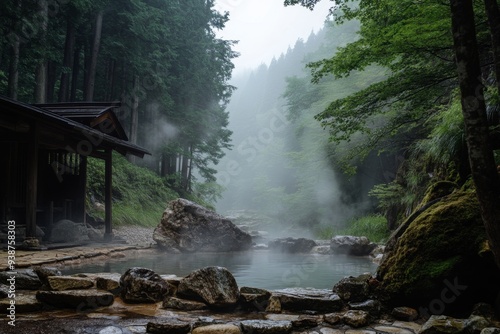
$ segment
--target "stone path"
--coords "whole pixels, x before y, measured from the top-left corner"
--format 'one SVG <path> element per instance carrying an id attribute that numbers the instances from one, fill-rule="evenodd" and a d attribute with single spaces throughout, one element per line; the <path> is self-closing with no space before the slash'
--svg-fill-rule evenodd
<path id="1" fill-rule="evenodd" d="M 317 325 L 302 328 L 299 321 L 305 315 L 295 314 L 265 314 L 256 312 L 231 314 L 227 313 L 215 313 L 208 311 L 195 311 L 187 312 L 162 309 L 160 304 L 125 304 L 117 298 L 114 304 L 106 308 L 102 308 L 89 312 L 60 311 L 44 312 L 33 314 L 21 314 L 17 316 L 15 329 L 7 325 L 7 319 L 0 318 L 0 332 L 21 334 L 48 333 L 122 334 L 137 334 L 156 333 L 150 328 L 161 328 L 157 333 L 198 334 L 218 334 L 222 328 L 228 329 L 227 334 L 279 334 L 283 333 L 324 334 L 390 334 L 394 333 L 409 334 L 417 334 L 421 327 L 419 323 L 389 320 L 379 320 L 365 327 L 359 328 L 353 328 L 343 324 L 331 325 L 325 322 L 323 315 L 311 316 L 317 318 Z"/>
<path id="2" fill-rule="evenodd" d="M 118 244 L 120 245 L 102 244 L 90 244 L 88 245 L 75 247 L 37 251 L 15 250 L 15 268 L 24 268 L 41 265 L 50 264 L 66 261 L 71 261 L 91 258 L 99 256 L 120 256 L 119 254 L 124 251 L 145 249 L 149 248 L 148 246 L 128 245 Z M 8 260 L 8 254 L 6 250 L 0 250 L 0 270 L 8 270 L 7 258 Z"/>

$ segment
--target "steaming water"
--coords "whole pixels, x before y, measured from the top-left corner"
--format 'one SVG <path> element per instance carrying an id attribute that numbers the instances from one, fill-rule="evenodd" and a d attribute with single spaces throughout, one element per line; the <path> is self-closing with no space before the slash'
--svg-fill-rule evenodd
<path id="1" fill-rule="evenodd" d="M 207 266 L 219 266 L 226 267 L 234 276 L 239 286 L 249 286 L 270 289 L 276 289 L 292 287 L 306 287 L 331 289 L 334 284 L 344 277 L 350 275 L 354 276 L 368 272 L 374 273 L 376 266 L 369 258 L 332 255 L 306 254 L 291 254 L 275 253 L 267 251 L 250 251 L 239 253 L 173 254 L 154 253 L 139 257 L 130 257 L 126 259 L 114 260 L 107 262 L 90 264 L 61 270 L 65 274 L 107 272 L 124 273 L 129 267 L 143 267 L 151 269 L 160 274 L 174 274 L 178 276 L 185 276 L 194 270 Z"/>

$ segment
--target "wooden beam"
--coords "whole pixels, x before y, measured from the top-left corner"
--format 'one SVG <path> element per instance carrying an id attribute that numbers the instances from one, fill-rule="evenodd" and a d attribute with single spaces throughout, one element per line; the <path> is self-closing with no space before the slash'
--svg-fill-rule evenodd
<path id="1" fill-rule="evenodd" d="M 105 228 L 104 241 L 110 242 L 113 238 L 112 229 L 112 150 L 110 149 L 106 151 L 107 155 L 105 162 Z"/>
<path id="2" fill-rule="evenodd" d="M 33 123 L 29 133 L 28 146 L 26 152 L 28 159 L 27 168 L 26 191 L 26 238 L 36 237 L 36 218 L 37 196 L 38 172 L 39 137 L 39 128 L 37 123 Z"/>

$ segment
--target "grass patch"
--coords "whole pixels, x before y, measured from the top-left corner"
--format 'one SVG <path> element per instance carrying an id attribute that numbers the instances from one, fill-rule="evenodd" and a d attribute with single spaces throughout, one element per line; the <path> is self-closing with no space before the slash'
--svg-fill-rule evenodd
<path id="1" fill-rule="evenodd" d="M 342 235 L 365 236 L 372 242 L 381 243 L 385 242 L 388 238 L 390 234 L 390 230 L 388 228 L 386 218 L 381 215 L 368 215 L 352 220 L 346 224 L 346 227 L 341 229 L 337 229 L 332 226 L 322 226 L 315 231 L 315 236 L 320 239 L 330 239 L 336 235 Z"/>
<path id="2" fill-rule="evenodd" d="M 131 164 L 122 156 L 118 154 L 113 154 L 113 225 L 117 226 L 124 225 L 157 226 L 166 207 L 168 201 L 172 200 L 180 196 L 169 187 L 165 178 L 161 178 L 151 170 Z M 88 158 L 88 165 L 87 192 L 87 202 L 88 212 L 92 215 L 99 217 L 104 218 L 104 212 L 96 210 L 93 203 L 97 202 L 104 203 L 104 163 L 101 159 Z"/>
<path id="3" fill-rule="evenodd" d="M 388 228 L 388 224 L 386 218 L 381 215 L 369 215 L 367 216 L 361 217 L 353 220 L 347 224 L 346 228 L 343 229 L 336 234 L 344 235 L 365 236 L 371 241 L 378 243 L 382 243 L 386 241 L 390 234 L 390 230 Z"/>

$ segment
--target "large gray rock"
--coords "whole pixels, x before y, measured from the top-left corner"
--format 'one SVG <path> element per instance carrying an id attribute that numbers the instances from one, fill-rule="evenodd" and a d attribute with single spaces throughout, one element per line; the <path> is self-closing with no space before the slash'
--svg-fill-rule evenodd
<path id="1" fill-rule="evenodd" d="M 70 220 L 60 220 L 54 224 L 52 228 L 51 233 L 50 241 L 53 242 L 65 243 L 70 242 L 87 242 L 90 240 L 88 236 L 88 231 L 85 225 L 76 223 Z"/>
<path id="2" fill-rule="evenodd" d="M 169 203 L 168 207 L 163 214 L 161 221 L 154 231 L 153 238 L 161 248 L 173 252 L 221 252 L 246 250 L 250 248 L 252 244 L 251 236 L 234 225 L 231 221 L 216 213 L 193 202 L 183 199 L 177 199 Z"/>
<path id="3" fill-rule="evenodd" d="M 309 253 L 313 247 L 317 246 L 316 241 L 304 238 L 294 238 L 288 237 L 290 238 L 280 238 L 272 240 L 268 244 L 269 249 L 282 252 L 289 253 Z"/>
<path id="4" fill-rule="evenodd" d="M 0 271 L 0 283 L 4 284 L 10 287 L 11 285 L 15 287 L 15 290 L 38 290 L 42 286 L 42 282 L 36 273 L 33 269 L 20 269 L 16 270 L 16 274 L 10 274 L 10 272 L 4 271 Z"/>
<path id="5" fill-rule="evenodd" d="M 273 292 L 273 296 L 279 298 L 280 303 L 282 310 L 299 311 L 307 311 L 330 312 L 339 311 L 344 305 L 344 304 L 337 294 L 325 289 L 319 289 L 289 288 L 287 289 L 277 290 Z"/>
<path id="6" fill-rule="evenodd" d="M 177 291 L 177 296 L 204 301 L 209 306 L 217 308 L 230 308 L 235 307 L 238 302 L 240 295 L 237 284 L 232 274 L 226 268 L 220 267 L 207 267 L 197 270 L 191 273 L 180 281 Z"/>
<path id="7" fill-rule="evenodd" d="M 87 290 L 78 290 L 56 291 L 38 291 L 36 295 L 37 299 L 42 302 L 58 308 L 72 308 L 78 311 L 93 309 L 104 306 L 110 306 L 114 301 L 114 297 L 111 293 L 98 290 L 89 289 Z"/>
<path id="8" fill-rule="evenodd" d="M 361 236 L 335 236 L 331 239 L 330 246 L 331 249 L 334 254 L 343 254 L 359 256 L 366 256 L 370 254 L 377 246 L 377 244 L 370 242 L 367 237 Z"/>
<path id="9" fill-rule="evenodd" d="M 145 268 L 135 267 L 127 270 L 120 278 L 120 285 L 122 289 L 119 296 L 126 302 L 131 303 L 153 303 L 158 301 L 162 301 L 169 291 L 168 283 L 152 270 Z"/>

